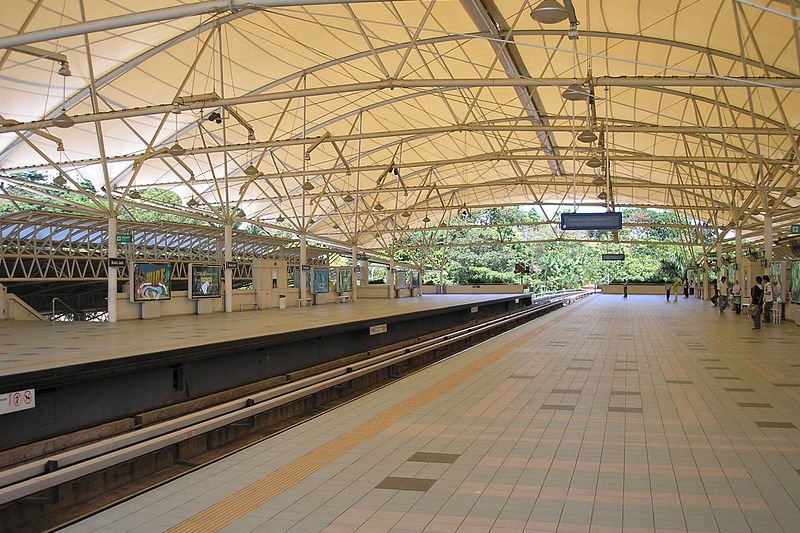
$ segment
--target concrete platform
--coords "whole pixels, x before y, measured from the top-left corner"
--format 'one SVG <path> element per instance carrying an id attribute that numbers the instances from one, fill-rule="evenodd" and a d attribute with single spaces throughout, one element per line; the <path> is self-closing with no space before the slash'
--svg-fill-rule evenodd
<path id="1" fill-rule="evenodd" d="M 222 314 L 173 316 L 150 321 L 139 320 L 114 323 L 0 321 L 0 377 L 50 369 L 60 369 L 66 367 L 173 350 L 184 349 L 211 343 L 222 343 L 272 335 L 281 335 L 298 331 L 363 321 L 368 321 L 454 307 L 466 307 L 487 302 L 507 300 L 526 295 L 427 295 L 423 297 L 386 300 L 363 299 L 347 304 L 332 304 L 299 308 L 273 309 Z"/>
<path id="2" fill-rule="evenodd" d="M 750 319 L 729 313 L 721 317 L 708 303 L 692 299 L 666 303 L 661 297 L 596 295 L 536 320 L 244 450 L 66 529 L 68 533 L 109 532 L 388 532 L 553 532 L 684 531 L 688 532 L 797 531 L 800 514 L 800 331 L 792 323 L 752 332 Z"/>

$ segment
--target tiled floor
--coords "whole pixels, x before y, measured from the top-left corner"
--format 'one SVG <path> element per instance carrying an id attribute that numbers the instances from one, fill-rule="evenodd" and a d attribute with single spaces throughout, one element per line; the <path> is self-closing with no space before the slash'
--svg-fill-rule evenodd
<path id="1" fill-rule="evenodd" d="M 480 295 L 427 295 L 423 297 L 392 299 L 362 299 L 350 304 L 331 304 L 300 308 L 274 309 L 227 314 L 191 315 L 166 317 L 156 320 L 132 320 L 113 323 L 0 321 L 0 376 L 101 361 L 191 346 L 271 335 L 362 320 L 368 320 L 421 311 L 463 305 L 474 305 L 489 300 L 512 297 L 513 295 L 484 294 Z"/>
<path id="2" fill-rule="evenodd" d="M 137 531 L 312 532 L 585 532 L 688 531 L 692 532 L 799 531 L 800 525 L 800 328 L 789 323 L 755 332 L 745 316 L 720 315 L 709 304 L 693 299 L 667 303 L 659 297 L 594 296 L 507 333 L 194 473 L 68 528 L 69 533 Z"/>

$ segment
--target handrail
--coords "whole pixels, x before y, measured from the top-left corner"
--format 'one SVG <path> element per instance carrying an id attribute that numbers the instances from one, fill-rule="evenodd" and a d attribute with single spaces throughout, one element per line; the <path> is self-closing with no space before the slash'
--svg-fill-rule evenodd
<path id="1" fill-rule="evenodd" d="M 74 315 L 79 315 L 82 313 L 75 309 L 62 299 L 58 297 L 54 297 L 52 300 L 52 313 L 50 317 L 50 321 L 55 320 L 56 314 L 56 300 L 62 303 L 64 307 L 68 308 Z"/>

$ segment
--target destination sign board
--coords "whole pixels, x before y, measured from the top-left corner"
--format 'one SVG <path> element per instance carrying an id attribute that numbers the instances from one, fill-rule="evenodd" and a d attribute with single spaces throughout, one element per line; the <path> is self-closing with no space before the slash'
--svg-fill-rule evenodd
<path id="1" fill-rule="evenodd" d="M 616 212 L 608 212 L 604 213 L 561 213 L 560 230 L 618 230 L 622 228 L 622 213 Z"/>

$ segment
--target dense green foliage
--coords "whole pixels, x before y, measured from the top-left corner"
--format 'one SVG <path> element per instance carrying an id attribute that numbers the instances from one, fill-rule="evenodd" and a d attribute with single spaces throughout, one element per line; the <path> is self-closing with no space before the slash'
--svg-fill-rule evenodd
<path id="1" fill-rule="evenodd" d="M 533 290 L 575 287 L 585 284 L 612 282 L 661 282 L 682 277 L 685 260 L 678 246 L 654 243 L 681 241 L 680 230 L 669 226 L 678 222 L 673 214 L 653 210 L 635 209 L 623 211 L 624 228 L 619 233 L 617 241 L 638 241 L 634 244 L 618 244 L 611 232 L 565 232 L 564 239 L 598 239 L 604 242 L 565 242 L 556 240 L 561 232 L 551 224 L 534 224 L 541 220 L 533 211 L 508 207 L 490 209 L 449 220 L 449 226 L 476 226 L 451 231 L 447 238 L 442 231 L 432 236 L 431 232 L 410 234 L 402 243 L 396 258 L 401 261 L 425 264 L 432 268 L 443 268 L 445 283 L 460 284 L 493 283 L 527 283 Z M 625 253 L 625 261 L 601 261 L 601 253 Z M 449 244 L 446 248 L 433 249 L 426 257 L 424 248 L 436 244 Z M 528 273 L 514 274 L 517 263 L 526 267 Z M 435 283 L 439 277 L 429 273 L 425 279 L 426 283 Z M 503 244 L 510 241 L 524 241 L 516 244 Z"/>

